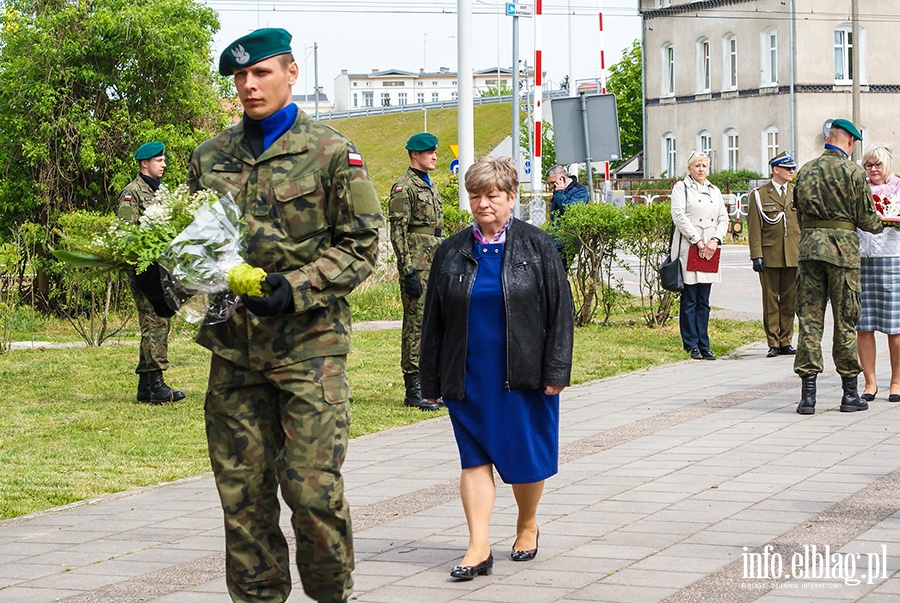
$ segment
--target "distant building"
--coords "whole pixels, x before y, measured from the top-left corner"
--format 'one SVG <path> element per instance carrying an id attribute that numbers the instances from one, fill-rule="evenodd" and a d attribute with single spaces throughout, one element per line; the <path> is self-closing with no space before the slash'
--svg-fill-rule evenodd
<path id="1" fill-rule="evenodd" d="M 332 111 L 334 107 L 328 99 L 326 94 L 320 92 L 318 95 L 314 94 L 298 95 L 296 94 L 292 95 L 292 100 L 298 107 L 310 116 L 314 116 L 316 111 L 316 104 L 318 100 L 318 110 L 320 114 Z"/>
<path id="2" fill-rule="evenodd" d="M 865 146 L 876 141 L 895 145 L 900 141 L 900 74 L 893 63 L 900 54 L 900 41 L 896 24 L 900 15 L 900 1 L 862 2 L 858 41 L 853 40 L 849 20 L 850 3 L 845 0 L 797 0 L 791 4 L 782 0 L 638 0 L 643 23 L 645 129 L 643 134 L 646 176 L 677 176 L 685 174 L 687 161 L 693 149 L 710 153 L 713 171 L 747 168 L 768 175 L 768 160 L 782 150 L 791 150 L 798 162 L 808 161 L 822 152 L 824 122 L 835 117 L 852 118 L 852 53 L 859 52 L 860 122 Z M 793 54 L 790 42 L 793 23 Z M 795 7 L 792 20 L 789 6 Z"/>
<path id="3" fill-rule="evenodd" d="M 437 72 L 426 72 L 423 68 L 416 72 L 393 69 L 382 71 L 374 69 L 369 73 L 349 73 L 345 69 L 334 79 L 335 93 L 334 109 L 338 111 L 377 107 L 433 103 L 456 100 L 457 96 L 458 78 L 457 73 L 442 66 Z M 512 84 L 512 73 L 510 69 L 497 67 L 473 72 L 474 96 L 498 87 L 511 90 Z M 533 79 L 533 71 L 529 71 L 529 79 Z"/>

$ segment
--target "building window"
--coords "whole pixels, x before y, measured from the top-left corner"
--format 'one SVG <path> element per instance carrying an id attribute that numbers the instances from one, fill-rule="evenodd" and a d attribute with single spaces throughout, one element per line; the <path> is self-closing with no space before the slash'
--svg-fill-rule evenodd
<path id="1" fill-rule="evenodd" d="M 423 82 L 419 81 L 417 82 L 417 86 L 423 86 Z"/>
<path id="2" fill-rule="evenodd" d="M 763 156 L 767 163 L 779 153 L 779 143 L 778 139 L 779 131 L 777 127 L 773 126 L 770 126 L 763 131 Z"/>
<path id="3" fill-rule="evenodd" d="M 353 95 L 353 107 L 356 108 L 358 107 L 358 95 L 359 94 L 355 93 Z"/>
<path id="4" fill-rule="evenodd" d="M 671 132 L 664 135 L 662 141 L 662 168 L 664 177 L 675 177 L 677 164 L 676 161 L 676 138 Z"/>
<path id="5" fill-rule="evenodd" d="M 698 134 L 697 139 L 697 152 L 711 156 L 712 148 L 711 142 L 712 138 L 710 132 L 703 130 Z"/>
<path id="6" fill-rule="evenodd" d="M 674 95 L 674 48 L 671 44 L 667 44 L 662 47 L 662 71 L 661 94 L 664 96 L 670 96 Z"/>
<path id="7" fill-rule="evenodd" d="M 834 70 L 836 82 L 851 82 L 853 77 L 852 68 L 852 58 L 853 46 L 852 33 L 850 25 L 842 25 L 834 29 Z"/>
<path id="8" fill-rule="evenodd" d="M 373 107 L 374 105 L 373 96 L 373 92 L 363 92 L 364 107 Z"/>
<path id="9" fill-rule="evenodd" d="M 425 96 L 424 92 L 418 92 L 417 95 L 417 103 L 422 104 L 425 102 Z"/>
<path id="10" fill-rule="evenodd" d="M 390 93 L 385 92 L 381 94 L 381 106 L 384 107 L 389 107 L 391 106 L 390 97 Z"/>
<path id="11" fill-rule="evenodd" d="M 358 82 L 353 82 L 353 87 L 357 87 L 358 86 Z"/>
<path id="12" fill-rule="evenodd" d="M 398 93 L 398 104 L 402 106 L 407 104 L 407 93 L 405 92 L 400 92 L 402 93 Z"/>
<path id="13" fill-rule="evenodd" d="M 706 38 L 703 38 L 697 42 L 697 55 L 698 59 L 697 72 L 697 86 L 698 92 L 709 92 L 711 87 L 710 41 Z"/>
<path id="14" fill-rule="evenodd" d="M 762 78 L 761 85 L 766 86 L 777 84 L 778 80 L 777 41 L 777 34 L 774 29 L 770 28 L 762 32 L 761 47 L 761 66 Z"/>
<path id="15" fill-rule="evenodd" d="M 451 100 L 455 101 L 458 97 L 458 95 L 457 91 L 452 91 L 451 94 Z"/>
<path id="16" fill-rule="evenodd" d="M 432 81 L 432 86 L 437 86 L 438 84 L 438 82 L 436 81 Z"/>
<path id="17" fill-rule="evenodd" d="M 737 130 L 732 128 L 725 131 L 724 139 L 725 155 L 725 170 L 735 171 L 739 169 L 739 136 Z"/>
<path id="18" fill-rule="evenodd" d="M 670 7 L 671 0 L 656 0 L 656 8 L 663 8 Z"/>
<path id="19" fill-rule="evenodd" d="M 723 89 L 730 90 L 736 89 L 738 84 L 737 78 L 738 72 L 737 42 L 735 34 L 728 34 L 723 38 L 724 67 L 723 71 L 724 75 Z"/>
<path id="20" fill-rule="evenodd" d="M 439 93 L 437 92 L 432 92 L 432 102 L 439 102 Z"/>

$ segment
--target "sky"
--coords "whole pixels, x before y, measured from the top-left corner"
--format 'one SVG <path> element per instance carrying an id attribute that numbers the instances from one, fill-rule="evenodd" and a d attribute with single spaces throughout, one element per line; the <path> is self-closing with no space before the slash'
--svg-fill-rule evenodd
<path id="1" fill-rule="evenodd" d="M 344 69 L 351 73 L 368 73 L 373 70 L 436 71 L 442 66 L 457 71 L 457 0 L 211 0 L 204 1 L 219 14 L 221 28 L 215 39 L 215 59 L 231 41 L 259 27 L 282 27 L 293 35 L 292 48 L 301 70 L 294 94 L 313 94 L 315 78 L 314 44 L 318 44 L 318 82 L 331 102 L 334 98 L 334 79 Z M 601 38 L 608 70 L 640 34 L 640 19 L 637 13 L 638 0 L 543 0 L 543 35 L 542 51 L 546 83 L 552 82 L 554 88 L 570 71 L 570 12 L 572 31 L 575 81 L 600 77 Z M 506 2 L 497 0 L 472 0 L 473 69 L 477 70 L 511 66 L 513 18 L 506 15 Z M 519 17 L 519 59 L 534 64 L 534 24 L 531 18 Z M 603 32 L 601 36 L 599 14 L 603 12 Z M 520 3 L 534 6 L 533 0 Z"/>

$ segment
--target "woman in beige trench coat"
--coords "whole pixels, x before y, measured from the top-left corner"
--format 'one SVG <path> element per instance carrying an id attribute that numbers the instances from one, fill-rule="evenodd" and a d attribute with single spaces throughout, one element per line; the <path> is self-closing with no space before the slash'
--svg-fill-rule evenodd
<path id="1" fill-rule="evenodd" d="M 716 360 L 716 356 L 711 351 L 708 333 L 708 326 L 710 310 L 709 299 L 712 284 L 721 282 L 720 268 L 713 272 L 687 270 L 689 250 L 692 246 L 697 248 L 700 258 L 711 259 L 727 234 L 728 216 L 720 190 L 708 181 L 709 159 L 707 155 L 694 152 L 688 160 L 688 175 L 674 186 L 670 199 L 672 216 L 676 231 L 670 252 L 673 258 L 677 253 L 680 258 L 685 286 L 681 294 L 679 323 L 684 349 L 689 352 L 692 359 Z"/>

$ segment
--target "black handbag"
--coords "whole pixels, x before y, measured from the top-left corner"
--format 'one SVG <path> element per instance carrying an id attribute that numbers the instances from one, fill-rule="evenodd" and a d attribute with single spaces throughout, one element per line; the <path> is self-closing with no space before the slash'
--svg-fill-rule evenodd
<path id="1" fill-rule="evenodd" d="M 680 251 L 682 238 L 679 230 L 679 242 L 678 253 L 673 260 L 670 254 L 661 264 L 658 271 L 662 288 L 668 291 L 679 292 L 684 289 L 684 285 L 682 269 L 680 258 Z M 674 237 L 674 233 L 677 228 L 673 228 L 672 235 L 670 239 L 670 249 Z"/>

